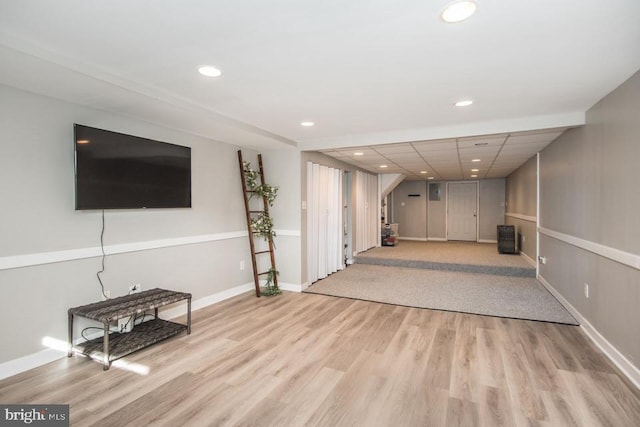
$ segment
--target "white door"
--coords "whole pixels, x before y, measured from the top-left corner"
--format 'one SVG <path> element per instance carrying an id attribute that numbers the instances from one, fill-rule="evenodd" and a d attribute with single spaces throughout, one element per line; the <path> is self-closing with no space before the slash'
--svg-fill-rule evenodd
<path id="1" fill-rule="evenodd" d="M 477 182 L 467 182 L 463 183 L 448 183 L 447 188 L 448 194 L 447 201 L 448 205 L 447 222 L 447 236 L 448 240 L 464 241 L 477 241 Z"/>

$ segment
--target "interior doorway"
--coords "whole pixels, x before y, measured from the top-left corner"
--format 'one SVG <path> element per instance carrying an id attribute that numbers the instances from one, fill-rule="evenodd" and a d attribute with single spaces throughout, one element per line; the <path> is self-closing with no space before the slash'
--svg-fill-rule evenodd
<path id="1" fill-rule="evenodd" d="M 478 182 L 451 182 L 447 184 L 447 239 L 455 241 L 477 241 L 478 231 Z"/>

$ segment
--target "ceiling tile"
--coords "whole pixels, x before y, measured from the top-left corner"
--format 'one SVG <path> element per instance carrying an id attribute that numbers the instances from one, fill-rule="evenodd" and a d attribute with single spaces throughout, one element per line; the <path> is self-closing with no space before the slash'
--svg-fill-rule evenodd
<path id="1" fill-rule="evenodd" d="M 447 159 L 454 160 L 458 161 L 458 152 L 455 150 L 448 150 L 446 151 L 436 151 L 427 153 L 423 153 L 422 156 L 427 162 L 431 162 L 432 160 Z"/>
<path id="2" fill-rule="evenodd" d="M 389 160 L 381 156 L 376 154 L 377 155 L 373 155 L 359 156 L 355 157 L 354 160 L 355 161 L 359 163 L 370 164 L 377 164 L 382 163 L 389 162 Z"/>
<path id="3" fill-rule="evenodd" d="M 380 155 L 377 153 L 372 149 L 368 147 L 354 147 L 350 148 L 342 148 L 334 150 L 348 156 L 354 156 L 355 151 L 356 152 L 362 152 L 364 156 L 371 155 Z M 355 156 L 358 157 L 364 157 L 362 156 Z"/>
<path id="4" fill-rule="evenodd" d="M 545 147 L 555 137 L 561 133 L 558 129 L 551 132 L 531 132 L 512 134 L 503 146 L 506 135 L 491 135 L 483 137 L 461 138 L 458 143 L 462 147 L 457 151 L 455 139 L 413 142 L 415 143 L 387 144 L 379 146 L 372 146 L 332 149 L 322 151 L 326 154 L 374 173 L 401 173 L 407 175 L 407 179 L 424 180 L 429 176 L 434 176 L 438 179 L 445 180 L 471 179 L 471 169 L 478 169 L 479 178 L 502 178 L 510 174 L 537 152 Z M 474 146 L 478 142 L 488 142 L 486 146 Z M 353 156 L 356 151 L 364 152 L 364 156 Z M 378 167 L 382 164 L 387 164 L 388 168 L 382 169 Z M 415 153 L 413 146 L 417 148 L 422 154 Z M 480 158 L 481 162 L 474 162 L 470 160 Z M 428 174 L 420 174 L 425 169 Z"/>
<path id="5" fill-rule="evenodd" d="M 438 165 L 460 165 L 460 163 L 456 157 L 440 157 L 442 158 L 437 158 L 427 159 L 429 164 L 433 166 Z"/>
<path id="6" fill-rule="evenodd" d="M 406 152 L 402 153 L 388 153 L 384 154 L 384 156 L 391 160 L 408 161 L 413 161 L 418 160 L 422 161 L 422 159 L 419 154 L 414 151 L 413 153 Z"/>
<path id="7" fill-rule="evenodd" d="M 424 170 L 429 170 L 430 168 L 429 166 L 424 163 L 420 164 L 412 164 L 402 163 L 402 167 L 413 170 L 419 170 L 417 171 Z"/>
<path id="8" fill-rule="evenodd" d="M 372 146 L 372 150 L 373 149 L 379 153 L 385 155 L 401 153 L 411 153 L 415 154 L 416 153 L 414 149 L 410 144 L 406 143 L 400 143 L 398 144 L 389 144 L 376 146 Z"/>
<path id="9" fill-rule="evenodd" d="M 495 154 L 500 150 L 501 146 L 494 145 L 494 146 L 473 147 L 463 148 L 459 150 L 462 155 L 468 156 L 486 154 L 486 153 L 491 154 L 491 153 Z"/>
<path id="10" fill-rule="evenodd" d="M 421 153 L 426 152 L 438 151 L 447 150 L 456 150 L 456 144 L 455 140 L 437 140 L 439 141 L 427 142 L 429 141 L 417 142 L 411 143 L 416 150 Z"/>
<path id="11" fill-rule="evenodd" d="M 462 138 L 458 140 L 458 146 L 462 149 L 472 148 L 500 146 L 503 144 L 506 138 L 506 135 L 502 135 L 498 136 L 484 137 L 477 138 L 479 137 L 467 138 Z"/>

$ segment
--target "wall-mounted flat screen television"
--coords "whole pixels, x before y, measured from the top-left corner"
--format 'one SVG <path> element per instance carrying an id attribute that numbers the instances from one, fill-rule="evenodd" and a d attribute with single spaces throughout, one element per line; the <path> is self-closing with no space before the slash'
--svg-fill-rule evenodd
<path id="1" fill-rule="evenodd" d="M 191 208 L 191 148 L 76 124 L 74 128 L 75 144 L 75 210 L 161 208 Z"/>

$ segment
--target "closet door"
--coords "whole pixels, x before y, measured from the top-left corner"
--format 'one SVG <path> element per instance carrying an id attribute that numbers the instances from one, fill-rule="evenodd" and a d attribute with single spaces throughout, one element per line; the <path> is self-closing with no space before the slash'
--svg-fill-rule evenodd
<path id="1" fill-rule="evenodd" d="M 313 163 L 307 161 L 307 256 L 308 284 L 312 283 L 344 268 L 342 256 L 343 239 L 342 174 L 341 170 Z"/>

